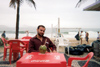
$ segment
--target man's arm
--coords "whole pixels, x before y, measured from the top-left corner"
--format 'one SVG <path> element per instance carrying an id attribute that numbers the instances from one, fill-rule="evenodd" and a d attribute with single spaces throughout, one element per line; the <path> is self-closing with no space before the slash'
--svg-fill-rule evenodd
<path id="1" fill-rule="evenodd" d="M 35 50 L 34 47 L 35 49 L 34 44 L 34 40 L 33 42 L 31 38 L 29 42 L 28 53 L 35 52 L 39 52 L 39 50 Z"/>
<path id="2" fill-rule="evenodd" d="M 56 52 L 56 47 L 49 38 L 50 42 L 50 43 L 49 47 L 52 48 L 52 52 Z"/>

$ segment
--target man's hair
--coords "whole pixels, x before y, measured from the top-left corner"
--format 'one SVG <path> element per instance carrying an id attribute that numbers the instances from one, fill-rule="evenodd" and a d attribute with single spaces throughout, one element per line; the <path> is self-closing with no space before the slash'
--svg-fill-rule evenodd
<path id="1" fill-rule="evenodd" d="M 45 28 L 45 26 L 41 25 L 40 25 L 36 28 L 39 29 L 41 27 Z"/>
<path id="2" fill-rule="evenodd" d="M 83 32 L 82 30 L 81 32 Z"/>
<path id="3" fill-rule="evenodd" d="M 4 33 L 6 32 L 4 31 L 3 31 Z"/>

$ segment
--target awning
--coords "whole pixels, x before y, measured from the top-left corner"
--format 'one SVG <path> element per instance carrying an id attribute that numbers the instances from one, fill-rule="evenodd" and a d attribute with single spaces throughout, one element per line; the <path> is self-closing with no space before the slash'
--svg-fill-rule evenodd
<path id="1" fill-rule="evenodd" d="M 100 1 L 98 1 L 90 5 L 83 9 L 85 11 L 100 11 Z"/>

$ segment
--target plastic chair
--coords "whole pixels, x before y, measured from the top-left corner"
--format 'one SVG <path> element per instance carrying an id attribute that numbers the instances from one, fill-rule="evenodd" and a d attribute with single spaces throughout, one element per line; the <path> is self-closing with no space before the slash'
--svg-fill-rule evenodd
<path id="1" fill-rule="evenodd" d="M 33 37 L 27 36 L 23 37 L 21 38 L 23 39 L 31 39 Z"/>
<path id="2" fill-rule="evenodd" d="M 66 46 L 64 47 L 68 46 L 69 48 L 69 40 L 62 37 L 60 37 L 55 40 L 58 41 L 59 41 L 57 47 L 57 52 L 59 52 L 59 46 Z M 65 43 L 64 41 L 65 39 Z"/>
<path id="3" fill-rule="evenodd" d="M 3 60 L 4 62 L 7 55 L 7 49 L 10 49 L 10 46 L 6 46 L 6 45 L 8 42 L 5 38 L 1 37 L 2 40 L 4 45 L 4 55 Z"/>
<path id="4" fill-rule="evenodd" d="M 23 54 L 24 48 L 20 47 L 22 46 L 20 45 L 25 46 L 25 43 L 19 40 L 9 40 L 8 43 L 10 46 L 9 57 L 9 61 L 11 65 L 12 54 L 13 52 L 13 59 L 15 59 L 15 57 L 17 57 L 19 52 L 20 52 L 20 55 L 22 58 Z M 17 56 L 14 55 L 15 54 L 17 54 Z"/>
<path id="5" fill-rule="evenodd" d="M 24 36 L 26 37 L 22 37 L 22 39 L 31 39 L 33 37 L 28 36 Z M 26 42 L 24 43 L 27 45 L 25 50 L 26 50 L 27 53 L 28 51 L 28 43 Z"/>
<path id="6" fill-rule="evenodd" d="M 81 67 L 88 67 L 88 64 L 92 57 L 93 57 L 94 53 L 93 52 L 89 52 L 91 53 L 87 53 L 89 54 L 85 57 L 70 57 L 68 60 L 68 66 L 66 67 L 71 67 L 72 61 L 75 60 L 84 60 L 88 59 L 86 63 L 85 62 L 84 66 Z"/>

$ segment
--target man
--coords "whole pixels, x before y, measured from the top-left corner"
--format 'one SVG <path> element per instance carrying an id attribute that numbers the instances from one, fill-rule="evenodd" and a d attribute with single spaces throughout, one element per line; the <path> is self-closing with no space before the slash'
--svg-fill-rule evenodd
<path id="1" fill-rule="evenodd" d="M 97 39 L 100 39 L 100 34 L 98 30 L 97 34 L 97 36 L 98 34 Z"/>
<path id="2" fill-rule="evenodd" d="M 81 43 L 82 45 L 83 35 L 83 31 L 81 31 L 80 36 Z"/>
<path id="3" fill-rule="evenodd" d="M 1 36 L 5 38 L 6 38 L 6 35 L 4 30 Z"/>
<path id="4" fill-rule="evenodd" d="M 45 32 L 45 26 L 41 25 L 40 24 L 37 28 L 37 35 L 30 39 L 29 44 L 29 48 L 28 52 L 30 53 L 31 52 L 39 52 L 39 49 L 40 45 L 44 45 L 45 44 L 47 48 L 47 52 L 50 52 L 49 48 L 50 49 L 52 47 L 53 52 L 56 52 L 56 47 L 51 41 L 48 37 L 43 36 Z"/>
<path id="5" fill-rule="evenodd" d="M 26 32 L 26 36 L 29 36 L 29 32 L 27 30 Z"/>

